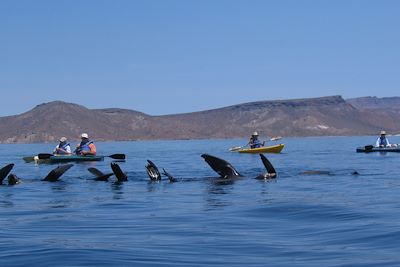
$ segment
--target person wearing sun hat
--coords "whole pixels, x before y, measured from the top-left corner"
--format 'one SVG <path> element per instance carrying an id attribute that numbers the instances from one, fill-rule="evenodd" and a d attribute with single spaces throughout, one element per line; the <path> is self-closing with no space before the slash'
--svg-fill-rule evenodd
<path id="1" fill-rule="evenodd" d="M 66 137 L 62 137 L 59 139 L 59 143 L 56 147 L 53 152 L 53 154 L 58 155 L 67 155 L 71 154 L 71 149 L 70 145 L 67 141 L 67 139 Z"/>
<path id="2" fill-rule="evenodd" d="M 81 136 L 81 143 L 77 145 L 75 152 L 78 155 L 85 156 L 90 155 L 95 156 L 97 152 L 94 143 L 89 139 L 89 135 L 86 133 L 82 133 Z"/>
<path id="3" fill-rule="evenodd" d="M 258 133 L 255 131 L 250 138 L 248 144 L 246 144 L 250 146 L 250 148 L 258 148 L 264 146 L 264 143 L 266 142 L 261 143 L 258 139 Z"/>
<path id="4" fill-rule="evenodd" d="M 380 133 L 380 137 L 377 139 L 375 147 L 379 147 L 383 148 L 387 147 L 391 147 L 391 144 L 390 144 L 388 139 L 386 137 L 386 132 L 382 130 Z"/>

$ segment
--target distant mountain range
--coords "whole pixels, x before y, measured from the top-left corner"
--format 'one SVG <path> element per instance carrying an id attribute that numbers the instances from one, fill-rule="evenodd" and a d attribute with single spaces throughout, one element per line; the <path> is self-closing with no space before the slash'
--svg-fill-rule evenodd
<path id="1" fill-rule="evenodd" d="M 259 132 L 261 136 L 313 136 L 336 135 L 360 135 L 377 134 L 382 128 L 390 133 L 400 133 L 400 97 L 383 98 L 367 97 L 344 100 L 341 96 L 329 96 L 318 98 L 268 101 L 263 101 L 240 104 L 211 110 L 189 113 L 159 116 L 152 116 L 138 111 L 114 108 L 102 109 L 88 109 L 80 105 L 58 101 L 42 104 L 23 114 L 4 117 L 0 117 L 0 143 L 19 143 L 56 142 L 61 136 L 65 136 L 72 140 L 77 140 L 80 133 L 87 132 L 95 141 L 108 140 L 143 140 L 166 139 L 199 139 L 247 137 L 255 130 Z"/>

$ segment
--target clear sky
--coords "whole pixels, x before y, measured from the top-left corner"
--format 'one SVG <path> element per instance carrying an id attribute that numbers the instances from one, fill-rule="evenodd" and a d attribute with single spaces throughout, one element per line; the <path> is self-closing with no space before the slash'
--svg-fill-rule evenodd
<path id="1" fill-rule="evenodd" d="M 132 109 L 155 115 L 197 111 L 253 101 L 339 95 L 347 98 L 363 96 L 399 96 L 400 72 L 400 1 L 394 0 L 316 0 L 312 1 L 266 0 L 112 0 L 106 1 L 92 0 L 0 0 L 0 85 L 1 95 L 0 116 L 24 112 L 43 102 L 59 100 L 81 104 L 90 108 L 118 107 Z"/>

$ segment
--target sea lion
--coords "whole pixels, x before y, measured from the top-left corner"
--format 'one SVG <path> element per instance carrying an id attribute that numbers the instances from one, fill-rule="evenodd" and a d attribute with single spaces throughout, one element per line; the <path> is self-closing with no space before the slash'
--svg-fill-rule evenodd
<path id="1" fill-rule="evenodd" d="M 147 160 L 148 164 L 148 165 L 145 166 L 146 168 L 147 173 L 151 181 L 160 181 L 161 179 L 161 175 L 157 167 L 151 160 Z"/>
<path id="2" fill-rule="evenodd" d="M 73 164 L 67 164 L 65 165 L 59 166 L 51 171 L 49 173 L 42 181 L 56 182 L 65 172 L 73 166 Z"/>
<path id="3" fill-rule="evenodd" d="M 10 174 L 8 177 L 8 185 L 15 185 L 21 183 L 21 180 L 14 174 Z"/>
<path id="4" fill-rule="evenodd" d="M 242 175 L 228 162 L 224 160 L 208 154 L 202 154 L 201 157 L 206 161 L 209 166 L 223 178 L 229 178 L 242 177 Z"/>
<path id="5" fill-rule="evenodd" d="M 128 181 L 127 176 L 121 169 L 119 165 L 116 163 L 111 163 L 111 167 L 113 171 L 114 175 L 115 175 L 118 181 L 117 182 L 121 183 L 125 181 Z"/>
<path id="6" fill-rule="evenodd" d="M 267 171 L 267 172 L 256 177 L 256 179 L 272 179 L 277 177 L 277 173 L 273 166 L 267 158 L 262 154 L 260 154 L 261 159 Z"/>
<path id="7" fill-rule="evenodd" d="M 9 164 L 0 169 L 0 185 L 1 185 L 3 181 L 11 171 L 13 169 L 14 165 L 15 164 Z"/>
<path id="8" fill-rule="evenodd" d="M 88 168 L 88 171 L 96 176 L 97 177 L 92 180 L 101 181 L 108 181 L 108 178 L 112 176 L 113 175 L 115 174 L 113 173 L 105 174 L 99 170 L 95 168 Z"/>

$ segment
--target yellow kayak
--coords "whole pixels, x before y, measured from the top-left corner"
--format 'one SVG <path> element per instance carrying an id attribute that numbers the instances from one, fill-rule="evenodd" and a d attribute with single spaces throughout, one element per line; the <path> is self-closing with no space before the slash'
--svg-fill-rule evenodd
<path id="1" fill-rule="evenodd" d="M 284 146 L 284 144 L 277 144 L 279 145 L 270 146 L 266 146 L 258 148 L 252 148 L 254 149 L 249 148 L 247 149 L 243 149 L 237 150 L 237 152 L 242 153 L 258 153 L 256 154 L 265 153 L 279 153 L 283 150 Z"/>

